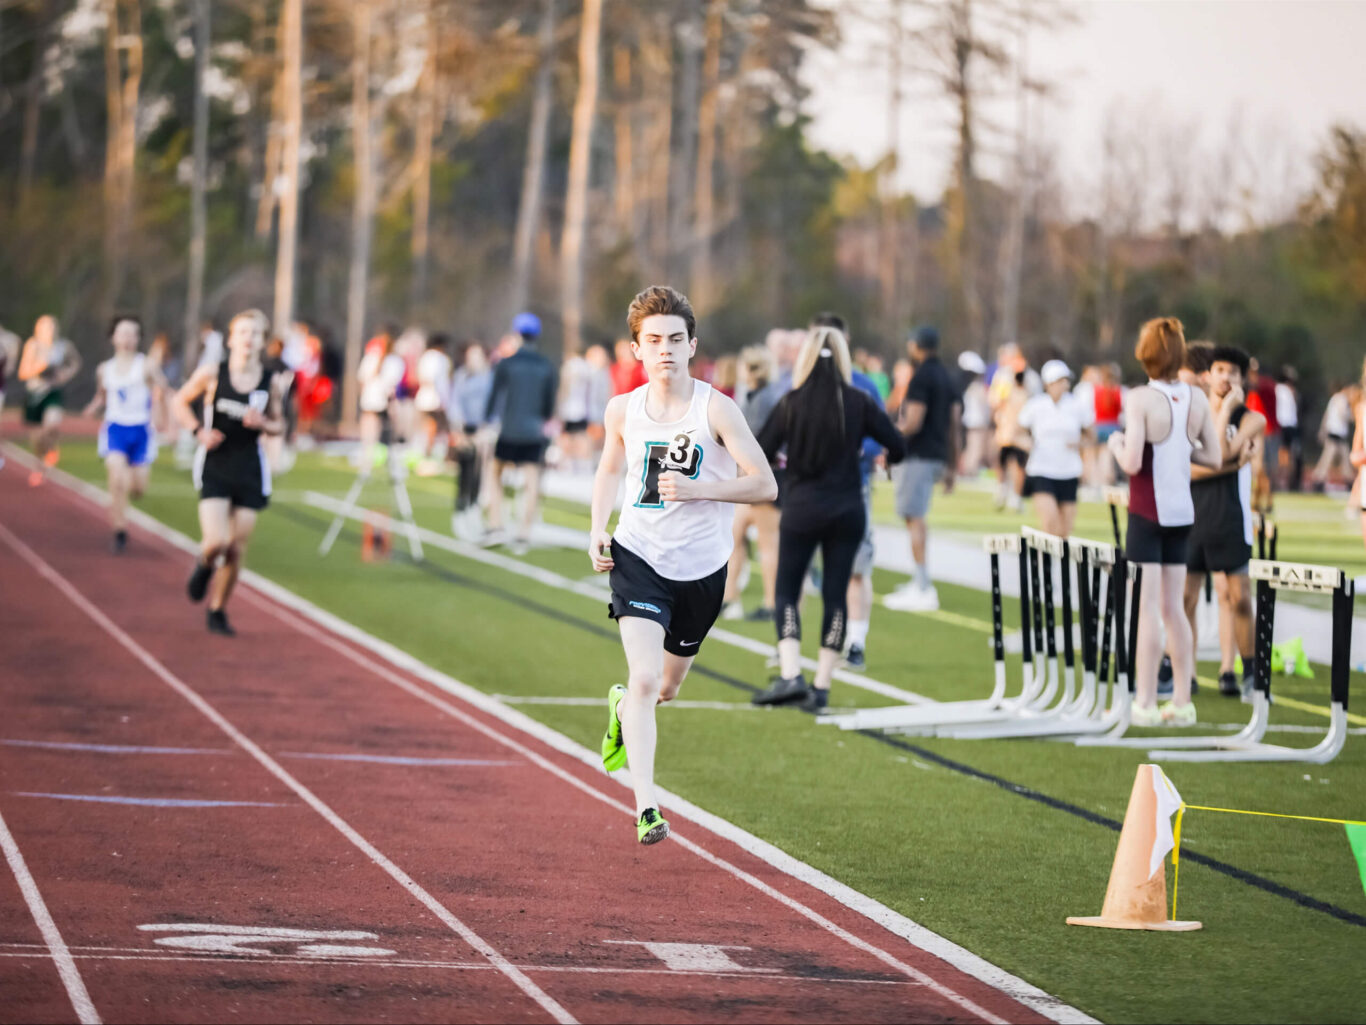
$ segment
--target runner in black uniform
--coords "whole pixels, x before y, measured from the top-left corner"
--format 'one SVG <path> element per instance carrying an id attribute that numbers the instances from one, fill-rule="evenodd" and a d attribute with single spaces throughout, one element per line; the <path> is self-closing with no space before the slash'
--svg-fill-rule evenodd
<path id="1" fill-rule="evenodd" d="M 1259 455 L 1266 419 L 1245 405 L 1242 384 L 1250 360 L 1247 354 L 1233 346 L 1215 346 L 1207 373 L 1212 413 L 1223 447 L 1224 466 L 1215 471 L 1193 465 L 1191 491 L 1195 517 L 1189 540 L 1187 578 L 1184 597 L 1187 614 L 1194 632 L 1197 609 L 1206 574 L 1212 574 L 1219 602 L 1221 655 L 1220 692 L 1235 697 L 1241 692 L 1235 672 L 1235 662 L 1241 654 L 1245 680 L 1251 680 L 1253 644 L 1251 594 L 1247 567 L 1252 553 L 1251 461 Z"/>
<path id="2" fill-rule="evenodd" d="M 206 622 L 209 631 L 228 636 L 235 634 L 223 611 L 244 560 L 247 543 L 255 526 L 257 513 L 268 504 L 271 487 L 270 469 L 261 446 L 261 435 L 280 435 L 284 430 L 280 376 L 262 364 L 268 320 L 260 311 L 250 310 L 237 315 L 230 325 L 227 360 L 199 368 L 174 398 L 174 414 L 187 429 L 194 430 L 201 446 L 195 459 L 195 481 L 200 490 L 199 512 L 202 532 L 201 556 L 186 586 L 190 599 L 199 602 L 211 590 Z M 189 405 L 204 396 L 204 423 L 200 426 Z"/>

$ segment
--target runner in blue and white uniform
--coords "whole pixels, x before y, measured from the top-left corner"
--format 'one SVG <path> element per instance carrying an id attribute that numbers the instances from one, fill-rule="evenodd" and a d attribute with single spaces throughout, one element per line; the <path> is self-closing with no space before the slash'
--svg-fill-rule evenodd
<path id="1" fill-rule="evenodd" d="M 140 319 L 134 315 L 120 314 L 111 319 L 108 334 L 115 356 L 96 367 L 96 393 L 83 413 L 91 417 L 103 407 L 104 420 L 99 432 L 98 451 L 105 463 L 111 503 L 112 549 L 115 554 L 123 553 L 127 543 L 126 515 L 129 498 L 139 499 L 146 490 L 151 465 L 156 455 L 156 434 L 163 425 L 154 422 L 154 411 L 162 408 L 161 396 L 165 386 L 164 378 L 155 364 L 139 351 L 142 329 Z"/>
<path id="2" fill-rule="evenodd" d="M 604 415 L 605 445 L 593 486 L 589 555 L 594 571 L 611 573 L 609 615 L 618 622 L 628 665 L 628 684 L 609 690 L 609 725 L 602 745 L 603 765 L 609 772 L 629 764 L 635 793 L 638 842 L 651 845 L 666 838 L 670 827 L 660 814 L 653 781 L 656 740 L 655 705 L 675 698 L 700 646 L 720 613 L 732 540 L 733 505 L 774 501 L 778 489 L 767 460 L 734 401 L 688 374 L 688 362 L 696 352 L 695 317 L 687 298 L 670 288 L 657 285 L 638 294 L 628 309 L 631 349 L 646 371 L 648 383 L 610 400 Z M 615 539 L 606 529 L 624 474 L 627 480 Z"/>

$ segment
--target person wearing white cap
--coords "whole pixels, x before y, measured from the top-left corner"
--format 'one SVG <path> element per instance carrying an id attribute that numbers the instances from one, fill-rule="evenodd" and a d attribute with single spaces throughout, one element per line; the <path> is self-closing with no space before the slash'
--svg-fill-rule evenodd
<path id="1" fill-rule="evenodd" d="M 965 436 L 965 444 L 959 466 L 960 476 L 974 477 L 986 463 L 988 446 L 992 431 L 992 416 L 987 385 L 985 381 L 986 365 L 981 356 L 971 351 L 965 351 L 958 357 L 958 366 L 962 373 L 962 425 Z"/>
<path id="2" fill-rule="evenodd" d="M 1040 369 L 1044 392 L 1028 400 L 1020 414 L 1019 425 L 1029 430 L 1033 443 L 1026 466 L 1024 496 L 1033 498 L 1042 530 L 1061 537 L 1069 536 L 1075 519 L 1078 484 L 1083 468 L 1081 449 L 1084 436 L 1094 427 L 1094 406 L 1078 400 L 1071 390 L 1071 371 L 1063 361 L 1052 358 Z"/>

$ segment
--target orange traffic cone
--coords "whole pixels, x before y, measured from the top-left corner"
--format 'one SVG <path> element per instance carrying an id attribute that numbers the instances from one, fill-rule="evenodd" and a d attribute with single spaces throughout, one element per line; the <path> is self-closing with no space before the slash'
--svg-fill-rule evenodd
<path id="1" fill-rule="evenodd" d="M 1067 924 L 1119 929 L 1165 931 L 1190 931 L 1202 928 L 1201 922 L 1168 920 L 1165 878 L 1165 856 L 1150 873 L 1150 864 L 1157 833 L 1158 809 L 1153 764 L 1139 766 L 1123 824 L 1101 914 L 1097 917 L 1067 917 Z"/>

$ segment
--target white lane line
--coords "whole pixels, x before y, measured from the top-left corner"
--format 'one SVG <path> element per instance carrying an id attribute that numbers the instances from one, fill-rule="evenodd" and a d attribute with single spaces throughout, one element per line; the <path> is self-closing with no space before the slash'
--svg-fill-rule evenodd
<path id="1" fill-rule="evenodd" d="M 417 531 L 422 543 L 483 564 L 491 566 L 534 580 L 538 583 L 597 601 L 602 601 L 605 593 L 602 586 L 572 579 L 522 560 L 490 551 L 470 543 L 458 541 L 424 527 L 418 527 Z M 931 699 L 912 691 L 842 669 L 836 669 L 833 678 L 851 685 L 905 703 L 916 705 L 930 703 Z M 307 492 L 305 504 L 355 520 L 376 523 L 386 519 L 364 510 L 349 509 L 343 502 L 317 492 Z M 775 646 L 715 625 L 707 635 L 708 640 L 714 640 L 763 656 L 773 655 Z M 817 668 L 814 660 L 803 658 L 803 665 L 813 671 Z"/>
<path id="2" fill-rule="evenodd" d="M 384 764 L 402 766 L 445 767 L 503 767 L 519 765 L 517 761 L 458 758 L 441 758 L 340 753 L 281 752 L 280 757 Z"/>
<path id="3" fill-rule="evenodd" d="M 0 739 L 0 745 L 30 748 L 118 754 L 168 754 L 201 755 L 233 754 L 230 749 L 213 749 L 143 746 L 45 741 L 18 739 Z"/>
<path id="4" fill-rule="evenodd" d="M 53 920 L 17 845 L 2 816 L 0 816 L 0 845 L 32 916 L 39 929 L 80 1022 L 84 1025 L 100 1025 L 101 1020 L 93 1004 L 71 954 Z"/>
<path id="5" fill-rule="evenodd" d="M 292 624 L 303 634 L 493 740 L 504 745 L 587 795 L 628 816 L 634 816 L 633 807 L 605 794 L 519 741 L 490 726 L 329 635 L 308 628 L 308 624 L 290 612 L 271 606 L 258 597 L 251 596 L 277 619 Z M 946 985 L 849 932 L 800 902 L 782 893 L 756 877 L 674 832 L 671 837 L 686 849 L 743 882 L 752 886 L 857 949 L 869 954 L 953 1004 L 993 1025 L 1005 1025 L 1006 1020 L 998 1017 Z"/>
<path id="6" fill-rule="evenodd" d="M 806 884 L 909 943 L 1061 1025 L 1098 1025 L 1096 1019 L 871 897 L 796 858 L 738 826 L 662 788 L 656 788 L 674 816 L 690 820 L 792 878 Z M 295 611 L 310 622 L 295 627 L 321 642 L 315 624 L 451 695 L 523 734 L 595 771 L 600 771 L 600 756 L 543 723 L 426 664 L 396 646 L 369 633 L 248 568 L 240 577 L 250 587 L 241 593 L 276 616 L 281 606 Z M 134 507 L 127 515 L 140 527 L 190 556 L 197 556 L 199 547 L 192 539 Z M 65 486 L 74 506 L 78 497 L 100 507 L 109 499 L 101 489 L 56 468 L 49 477 Z M 26 452 L 9 444 L 0 447 L 23 465 L 33 469 L 38 464 Z M 275 601 L 274 606 L 258 597 L 257 592 Z M 432 697 L 421 691 L 420 698 L 431 702 Z M 593 791 L 599 799 L 611 801 Z"/>
<path id="7" fill-rule="evenodd" d="M 285 966 L 351 967 L 472 971 L 495 971 L 495 967 L 485 962 L 463 962 L 383 959 L 379 958 L 362 960 L 336 957 L 313 957 L 281 955 L 232 955 L 207 952 L 193 955 L 161 954 L 129 948 L 130 953 L 108 953 L 98 952 L 109 948 L 78 948 L 72 956 L 77 960 L 202 962 L 209 961 Z M 755 973 L 690 971 L 666 968 L 644 968 L 519 964 L 522 971 L 551 974 L 686 976 L 716 979 L 755 980 Z M 887 986 L 916 987 L 917 983 L 908 979 L 884 979 L 814 975 L 791 975 L 778 972 L 761 976 L 766 981 L 832 983 Z M 32 958 L 32 952 L 0 950 L 0 958 Z"/>
<path id="8" fill-rule="evenodd" d="M 319 798 L 239 730 L 196 692 L 181 680 L 109 618 L 62 575 L 0 522 L 0 539 L 139 661 L 210 720 L 268 771 L 290 789 L 448 927 L 499 969 L 526 995 L 535 1001 L 555 1020 L 566 1025 L 575 1025 L 575 1019 L 560 1005 L 360 834 Z"/>

